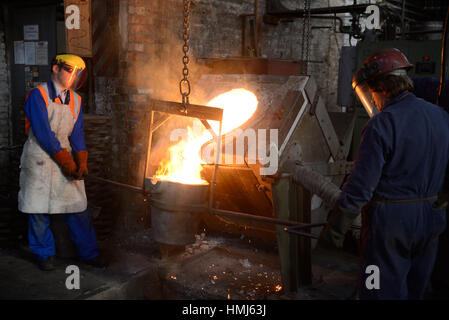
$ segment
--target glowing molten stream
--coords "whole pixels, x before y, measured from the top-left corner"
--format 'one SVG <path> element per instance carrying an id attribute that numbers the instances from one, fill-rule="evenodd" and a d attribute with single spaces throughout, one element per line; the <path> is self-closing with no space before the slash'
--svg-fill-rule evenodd
<path id="1" fill-rule="evenodd" d="M 251 92 L 245 89 L 234 89 L 232 90 L 217 96 L 207 103 L 207 106 L 209 106 L 223 109 L 222 135 L 229 132 L 245 123 L 254 113 L 256 110 L 258 105 L 258 101 L 255 95 Z M 216 134 L 219 132 L 219 123 L 215 121 L 208 121 Z"/>
<path id="2" fill-rule="evenodd" d="M 179 142 L 168 149 L 169 155 L 169 159 L 162 160 L 156 173 L 155 178 L 159 180 L 171 181 L 186 184 L 204 184 L 208 182 L 201 178 L 202 164 L 206 163 L 201 158 L 201 146 L 212 138 L 211 134 L 197 119 L 194 128 L 188 127 L 186 134 Z M 215 107 L 223 109 L 222 135 L 229 132 L 245 123 L 255 112 L 258 105 L 258 101 L 255 95 L 251 92 L 245 89 L 234 89 L 217 96 L 207 103 L 207 106 Z M 215 121 L 208 121 L 214 132 L 218 135 L 219 131 L 219 122 Z"/>
<path id="3" fill-rule="evenodd" d="M 187 135 L 178 143 L 172 146 L 168 149 L 169 153 L 169 159 L 165 159 L 160 162 L 158 170 L 156 172 L 155 178 L 159 180 L 176 182 L 186 184 L 207 184 L 207 182 L 201 178 L 202 164 L 203 162 L 200 155 L 201 146 L 205 142 L 203 132 L 195 132 L 191 127 L 187 127 Z"/>

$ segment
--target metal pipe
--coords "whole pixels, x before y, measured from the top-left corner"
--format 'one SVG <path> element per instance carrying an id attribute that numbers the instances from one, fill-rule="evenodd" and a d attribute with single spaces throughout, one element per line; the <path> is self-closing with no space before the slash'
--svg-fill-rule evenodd
<path id="1" fill-rule="evenodd" d="M 446 79 L 447 50 L 446 51 L 448 34 L 449 12 L 449 7 L 448 7 L 445 19 L 443 37 L 442 41 L 441 62 L 441 67 L 440 80 L 436 104 L 440 106 L 440 100 L 442 92 L 444 87 L 444 83 Z"/>
<path id="2" fill-rule="evenodd" d="M 311 224 L 303 224 L 299 222 L 295 221 L 287 220 L 282 220 L 280 219 L 267 217 L 251 215 L 251 214 L 226 210 L 212 208 L 211 210 L 213 214 L 238 218 L 242 218 L 247 219 L 263 222 L 271 223 L 281 225 L 297 227 L 303 227 L 305 228 L 309 227 L 313 227 L 313 225 Z"/>
<path id="3" fill-rule="evenodd" d="M 342 6 L 322 8 L 310 8 L 310 14 L 326 14 L 347 13 L 355 12 L 357 13 L 361 13 L 365 12 L 366 8 L 369 4 L 358 4 L 356 5 Z M 305 10 L 296 10 L 267 12 L 267 14 L 275 16 L 290 17 L 292 18 L 297 17 L 301 17 L 305 14 Z"/>
<path id="4" fill-rule="evenodd" d="M 327 223 L 314 223 L 312 224 L 306 224 L 302 225 L 292 226 L 287 229 L 291 230 L 296 230 L 308 228 L 319 227 L 327 225 Z"/>
<path id="5" fill-rule="evenodd" d="M 111 180 L 102 178 L 95 176 L 90 175 L 85 179 L 90 180 L 92 179 L 107 183 L 124 188 L 128 189 L 129 190 L 141 193 L 144 193 L 144 189 L 136 186 L 121 183 Z"/>
<path id="6" fill-rule="evenodd" d="M 401 21 L 401 39 L 404 39 L 405 23 L 405 8 L 406 0 L 402 0 L 402 4 Z"/>
<path id="7" fill-rule="evenodd" d="M 314 194 L 318 195 L 328 206 L 333 207 L 335 204 L 341 192 L 340 188 L 320 174 L 308 168 L 301 165 L 295 161 L 287 161 L 283 166 L 283 170 L 284 172 L 292 175 L 294 182 L 302 184 L 305 188 L 309 190 Z"/>
<path id="8" fill-rule="evenodd" d="M 244 56 L 248 56 L 247 52 L 246 43 L 246 15 L 240 15 L 241 20 L 242 24 L 242 42 L 241 55 Z"/>
<path id="9" fill-rule="evenodd" d="M 152 127 L 151 132 L 153 133 L 158 129 L 171 118 L 171 115 L 167 115 L 164 119 L 161 120 Z"/>
<path id="10" fill-rule="evenodd" d="M 200 120 L 204 127 L 210 132 L 213 137 L 213 138 L 217 138 L 217 137 L 216 133 L 215 133 L 210 125 L 207 121 L 207 120 L 202 119 Z"/>
<path id="11" fill-rule="evenodd" d="M 327 16 L 311 15 L 310 18 L 313 19 L 332 20 L 337 21 L 340 23 L 339 27 L 339 31 L 336 30 L 336 25 L 334 25 L 334 30 L 335 32 L 344 33 L 342 28 L 344 24 L 342 18 L 337 16 Z M 278 24 L 280 19 L 282 19 L 282 17 L 269 15 L 265 14 L 267 15 L 264 15 L 264 19 L 266 19 L 271 16 L 272 19 L 273 17 L 279 19 L 276 24 Z M 270 23 L 274 24 L 274 23 L 271 18 L 270 20 L 269 18 Z M 298 18 L 302 18 L 304 16 L 298 16 Z"/>
<path id="12" fill-rule="evenodd" d="M 428 16 L 424 14 L 410 9 L 404 8 L 404 11 L 409 14 L 413 15 L 416 17 L 424 18 L 428 18 Z M 386 4 L 386 7 L 392 8 L 397 10 L 398 11 L 402 11 L 401 3 L 397 2 L 394 2 L 397 4 L 394 4 L 390 2 Z"/>
<path id="13" fill-rule="evenodd" d="M 215 162 L 214 169 L 213 177 L 210 190 L 210 196 L 208 208 L 210 212 L 211 211 L 213 207 L 214 195 L 215 189 L 218 170 L 218 165 L 221 153 L 222 129 L 222 120 L 220 120 L 219 125 L 219 133 L 217 137 L 216 138 L 217 144 L 217 149 L 215 150 L 216 154 L 216 158 Z"/>
<path id="14" fill-rule="evenodd" d="M 152 109 L 150 112 L 149 118 L 150 116 L 149 123 L 149 130 L 147 144 L 147 154 L 145 160 L 145 166 L 143 180 L 143 185 L 145 189 L 145 182 L 148 175 L 148 168 L 150 161 L 149 162 L 150 157 L 152 140 L 153 128 L 154 115 L 154 111 Z"/>
<path id="15" fill-rule="evenodd" d="M 254 21 L 254 25 L 255 49 L 254 47 L 255 52 L 255 56 L 258 57 L 260 56 L 259 48 L 258 33 L 258 0 L 254 0 L 254 17 L 255 17 Z"/>
<path id="16" fill-rule="evenodd" d="M 284 231 L 286 231 L 286 232 L 297 235 L 306 237 L 315 239 L 319 239 L 319 236 L 314 234 L 301 232 L 293 230 L 288 229 Z"/>
<path id="17" fill-rule="evenodd" d="M 423 34 L 429 34 L 442 33 L 445 31 L 443 30 L 428 30 L 424 31 L 418 30 L 416 31 L 410 31 L 403 33 L 406 35 Z M 402 35 L 402 33 L 398 33 L 398 35 Z"/>

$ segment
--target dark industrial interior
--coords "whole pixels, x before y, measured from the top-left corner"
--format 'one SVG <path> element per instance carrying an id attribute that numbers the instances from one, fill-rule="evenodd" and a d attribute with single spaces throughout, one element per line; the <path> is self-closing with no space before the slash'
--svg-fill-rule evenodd
<path id="1" fill-rule="evenodd" d="M 0 299 L 15 300 L 29 299 L 264 300 L 358 300 L 362 217 L 355 218 L 340 250 L 318 250 L 317 242 L 355 161 L 363 129 L 370 118 L 355 94 L 351 84 L 354 72 L 362 66 L 366 57 L 383 48 L 396 48 L 402 51 L 413 65 L 408 74 L 411 79 L 424 78 L 447 79 L 448 65 L 444 54 L 448 3 L 442 0 L 143 0 L 7 0 L 0 6 Z M 50 61 L 60 53 L 76 54 L 84 59 L 88 74 L 87 82 L 77 92 L 81 97 L 89 173 L 84 179 L 87 200 L 100 252 L 109 263 L 106 268 L 95 268 L 80 262 L 63 215 L 51 215 L 51 229 L 56 247 L 55 271 L 41 271 L 29 246 L 27 214 L 19 211 L 18 202 L 21 157 L 26 139 L 24 104 L 29 91 L 50 79 Z M 449 265 L 449 239 L 446 231 L 441 234 L 437 261 L 424 300 L 449 299 L 449 278 L 445 271 Z M 80 266 L 81 289 L 68 291 L 66 267 L 70 265 Z M 79 7 L 80 29 L 69 29 L 70 5 Z M 182 152 L 183 167 L 172 158 L 183 136 L 191 143 Z M 428 101 L 449 110 L 444 99 Z M 209 157 L 200 161 L 195 155 L 208 153 Z"/>

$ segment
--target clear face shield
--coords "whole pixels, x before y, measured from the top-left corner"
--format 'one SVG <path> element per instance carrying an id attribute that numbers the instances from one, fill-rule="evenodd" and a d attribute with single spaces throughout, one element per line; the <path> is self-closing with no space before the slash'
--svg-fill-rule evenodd
<path id="1" fill-rule="evenodd" d="M 77 67 L 73 67 L 69 65 L 63 63 L 62 68 L 62 69 L 68 73 L 69 73 L 68 77 L 66 79 L 66 84 L 68 88 L 75 91 L 81 88 L 85 83 L 87 79 L 87 69 L 82 69 Z"/>
<path id="2" fill-rule="evenodd" d="M 357 85 L 355 85 L 354 89 L 360 101 L 370 117 L 371 118 L 380 111 L 377 108 L 370 90 L 366 82 L 366 81 L 363 82 Z M 354 87 L 354 82 L 353 85 Z"/>

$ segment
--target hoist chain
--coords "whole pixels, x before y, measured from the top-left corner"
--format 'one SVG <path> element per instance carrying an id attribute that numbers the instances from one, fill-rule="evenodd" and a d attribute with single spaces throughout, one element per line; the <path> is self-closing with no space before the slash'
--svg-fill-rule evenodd
<path id="1" fill-rule="evenodd" d="M 303 21 L 302 35 L 301 48 L 301 60 L 304 61 L 305 53 L 305 48 L 306 30 L 306 18 L 304 14 Z M 308 0 L 304 0 L 304 10 L 306 7 L 306 1 Z"/>
<path id="2" fill-rule="evenodd" d="M 182 59 L 184 66 L 182 70 L 183 77 L 179 83 L 179 87 L 182 98 L 182 102 L 184 110 L 182 111 L 187 112 L 187 106 L 189 103 L 189 95 L 191 90 L 190 87 L 190 83 L 188 79 L 189 71 L 188 67 L 189 59 L 188 52 L 189 54 L 189 39 L 190 41 L 189 35 L 190 27 L 189 23 L 190 13 L 190 0 L 184 0 L 184 30 L 183 37 L 184 43 L 182 48 L 184 55 Z"/>
<path id="3" fill-rule="evenodd" d="M 305 14 L 303 20 L 303 31 L 302 36 L 303 34 L 302 44 L 301 59 L 304 61 L 305 65 L 305 73 L 309 72 L 308 71 L 309 52 L 310 50 L 310 32 L 311 28 L 310 21 L 311 18 L 310 13 L 310 8 L 311 0 L 304 0 L 304 12 Z"/>
<path id="4" fill-rule="evenodd" d="M 308 72 L 309 56 L 310 48 L 310 44 L 311 26 L 311 12 L 310 10 L 311 0 L 307 0 L 307 9 L 306 7 L 307 13 L 307 35 L 306 54 L 306 72 Z"/>

